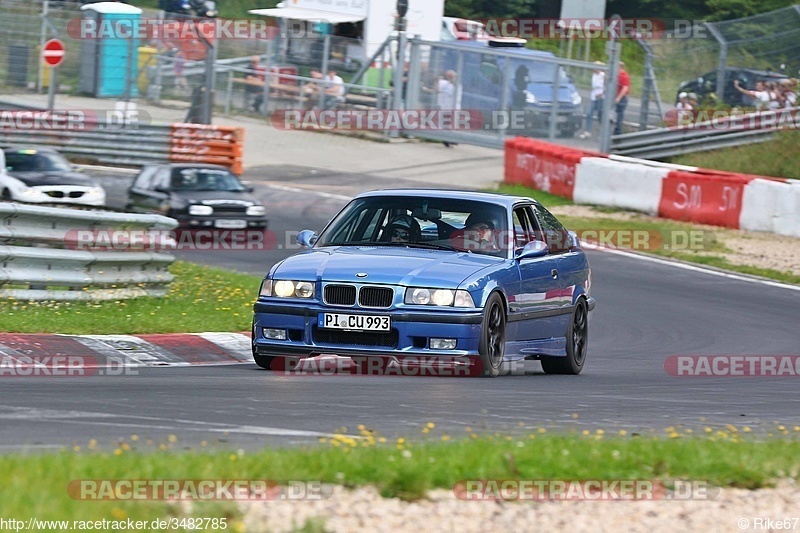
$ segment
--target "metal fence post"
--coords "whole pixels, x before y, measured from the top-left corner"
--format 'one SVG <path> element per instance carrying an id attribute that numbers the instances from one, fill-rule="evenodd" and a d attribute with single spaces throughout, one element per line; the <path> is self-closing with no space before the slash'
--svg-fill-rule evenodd
<path id="1" fill-rule="evenodd" d="M 649 116 L 650 95 L 652 90 L 653 80 L 652 72 L 653 56 L 652 48 L 642 41 L 638 39 L 637 40 L 645 51 L 645 62 L 644 66 L 642 94 L 641 100 L 639 126 L 639 131 L 643 131 L 647 129 Z"/>
<path id="2" fill-rule="evenodd" d="M 718 102 L 722 102 L 724 98 L 726 65 L 727 63 L 727 42 L 713 23 L 704 23 L 705 26 L 719 44 L 720 46 L 719 58 L 717 70 L 717 77 L 716 92 Z"/>
<path id="3" fill-rule="evenodd" d="M 328 70 L 330 51 L 330 34 L 325 33 L 324 40 L 322 63 L 321 67 L 323 79 L 323 81 L 328 74 Z M 329 82 L 326 82 L 322 84 L 323 86 L 323 90 L 319 91 L 318 100 L 318 105 L 320 109 L 325 109 L 325 102 L 328 90 L 333 85 Z"/>
<path id="4" fill-rule="evenodd" d="M 612 115 L 615 111 L 615 102 L 617 91 L 620 55 L 619 44 L 616 40 L 610 40 L 608 43 L 609 66 L 606 77 L 606 86 L 603 106 L 599 145 L 600 152 L 609 154 L 611 145 L 611 129 Z"/>
<path id="5" fill-rule="evenodd" d="M 555 72 L 552 86 L 553 90 L 553 96 L 550 113 L 550 120 L 548 132 L 548 139 L 553 140 L 556 136 L 558 113 L 559 94 L 560 76 L 560 71 L 561 67 L 560 64 L 555 64 Z"/>
<path id="6" fill-rule="evenodd" d="M 509 109 L 508 98 L 510 94 L 511 68 L 511 61 L 506 57 L 504 68 L 503 83 L 500 110 L 502 112 L 508 113 L 508 117 L 504 122 L 505 127 L 501 127 L 497 128 L 498 138 L 503 143 L 507 133 L 508 128 L 514 121 Z M 495 122 L 494 117 L 491 121 Z M 497 124 L 494 122 L 493 126 Z"/>
<path id="7" fill-rule="evenodd" d="M 271 55 L 267 52 L 265 59 L 264 67 L 265 71 L 263 93 L 262 109 L 261 114 L 266 117 L 269 113 L 270 88 L 271 80 L 271 74 L 270 70 L 272 65 L 272 60 Z M 278 82 L 281 80 L 278 77 Z"/>
<path id="8" fill-rule="evenodd" d="M 44 50 L 44 46 L 46 42 L 46 36 L 48 24 L 48 18 L 49 0 L 44 0 L 43 5 L 43 10 L 41 15 L 42 19 L 40 34 L 40 43 L 39 50 L 40 54 Z M 41 93 L 43 89 L 43 75 L 44 63 L 40 56 L 38 60 L 37 83 L 37 93 Z"/>
<path id="9" fill-rule="evenodd" d="M 226 91 L 226 98 L 225 109 L 224 113 L 226 117 L 230 114 L 232 99 L 233 83 L 234 73 L 233 69 L 228 69 L 228 77 Z"/>

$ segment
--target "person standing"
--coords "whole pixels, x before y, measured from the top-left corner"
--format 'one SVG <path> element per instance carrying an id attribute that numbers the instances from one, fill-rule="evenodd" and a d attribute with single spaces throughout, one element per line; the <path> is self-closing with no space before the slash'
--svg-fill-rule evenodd
<path id="1" fill-rule="evenodd" d="M 247 75 L 246 80 L 248 84 L 246 88 L 247 95 L 253 99 L 252 106 L 254 111 L 259 112 L 264 99 L 264 85 L 266 77 L 266 69 L 260 65 L 260 57 L 256 55 L 251 57 L 251 61 L 246 70 Z"/>
<path id="2" fill-rule="evenodd" d="M 630 91 L 630 78 L 625 68 L 624 62 L 620 61 L 619 66 L 619 71 L 617 87 L 617 94 L 615 99 L 616 109 L 616 114 L 617 118 L 614 133 L 616 135 L 622 134 L 622 126 L 624 119 L 624 113 L 628 103 L 628 95 Z"/>
<path id="3" fill-rule="evenodd" d="M 453 70 L 449 70 L 445 72 L 444 78 L 439 80 L 437 98 L 438 109 L 442 110 L 453 111 L 461 108 L 461 93 L 460 88 L 457 84 L 457 73 Z M 455 143 L 445 141 L 444 144 L 448 148 Z"/>
<path id="4" fill-rule="evenodd" d="M 593 118 L 596 113 L 598 121 L 602 123 L 602 113 L 604 97 L 605 83 L 605 72 L 597 67 L 593 73 L 591 81 L 591 90 L 589 107 L 586 118 L 585 130 L 579 137 L 585 139 L 591 137 L 593 126 Z M 603 62 L 595 61 L 595 65 L 602 66 Z"/>

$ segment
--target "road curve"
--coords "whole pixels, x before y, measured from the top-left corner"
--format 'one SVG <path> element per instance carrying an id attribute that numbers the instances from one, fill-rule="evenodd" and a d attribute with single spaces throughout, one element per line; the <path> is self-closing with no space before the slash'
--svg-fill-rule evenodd
<path id="1" fill-rule="evenodd" d="M 586 369 L 580 376 L 545 376 L 537 362 L 527 362 L 527 375 L 485 379 L 338 376 L 318 377 L 283 376 L 264 371 L 250 364 L 201 368 L 142 368 L 137 375 L 76 378 L 0 378 L 0 451 L 82 445 L 94 437 L 102 448 L 136 433 L 144 450 L 148 438 L 156 444 L 175 434 L 179 446 L 197 446 L 201 441 L 227 448 L 256 448 L 268 444 L 308 443 L 345 426 L 351 432 L 361 423 L 388 436 L 422 436 L 420 429 L 428 421 L 436 422 L 435 438 L 442 434 L 463 435 L 468 427 L 475 431 L 527 432 L 535 428 L 649 432 L 680 425 L 693 428 L 729 423 L 769 432 L 778 422 L 790 428 L 800 424 L 800 400 L 797 377 L 702 378 L 669 376 L 664 368 L 665 358 L 674 355 L 800 355 L 800 309 L 797 290 L 608 252 L 589 252 L 593 273 L 593 292 L 598 302 L 590 323 L 590 346 Z M 333 189 L 304 169 L 272 169 L 248 177 L 270 207 L 271 228 L 278 233 L 305 228 L 318 229 L 357 189 L 384 184 L 339 178 Z M 205 253 L 201 258 L 184 251 L 185 258 L 262 274 L 273 262 L 291 252 L 284 248 L 266 251 Z"/>

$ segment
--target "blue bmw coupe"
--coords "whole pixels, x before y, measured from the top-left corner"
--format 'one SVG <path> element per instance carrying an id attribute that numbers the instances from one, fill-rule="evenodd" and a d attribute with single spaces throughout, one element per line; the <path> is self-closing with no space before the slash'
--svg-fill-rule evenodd
<path id="1" fill-rule="evenodd" d="M 357 196 L 333 218 L 319 235 L 304 229 L 296 239 L 306 249 L 273 266 L 264 279 L 253 311 L 252 350 L 255 362 L 264 369 L 276 368 L 281 362 L 329 354 L 360 360 L 431 360 L 478 370 L 471 375 L 499 376 L 505 364 L 524 359 L 539 359 L 546 374 L 579 374 L 584 367 L 587 350 L 589 313 L 596 304 L 590 293 L 591 277 L 588 260 L 575 234 L 566 230 L 550 212 L 533 199 L 489 193 L 431 189 L 376 190 Z"/>

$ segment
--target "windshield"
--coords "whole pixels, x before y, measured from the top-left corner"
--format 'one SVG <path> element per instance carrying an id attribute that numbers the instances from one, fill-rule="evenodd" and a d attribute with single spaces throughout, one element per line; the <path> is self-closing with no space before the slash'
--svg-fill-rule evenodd
<path id="1" fill-rule="evenodd" d="M 170 189 L 174 191 L 244 191 L 245 188 L 232 173 L 226 170 L 216 169 L 192 168 L 174 169 L 171 179 Z"/>
<path id="2" fill-rule="evenodd" d="M 34 172 L 57 171 L 72 171 L 71 165 L 60 154 L 45 152 L 39 152 L 32 150 L 26 150 L 15 152 L 6 152 L 5 157 L 7 170 L 13 172 Z"/>
<path id="3" fill-rule="evenodd" d="M 529 82 L 536 83 L 545 83 L 552 84 L 556 73 L 556 68 L 558 68 L 559 74 L 559 85 L 569 83 L 569 78 L 564 68 L 551 63 L 535 62 L 525 62 L 529 70 Z"/>
<path id="4" fill-rule="evenodd" d="M 350 203 L 331 223 L 318 239 L 317 246 L 393 246 L 461 251 L 504 257 L 508 246 L 501 237 L 507 233 L 506 211 L 502 206 L 482 201 L 408 196 L 386 196 L 357 199 Z"/>

